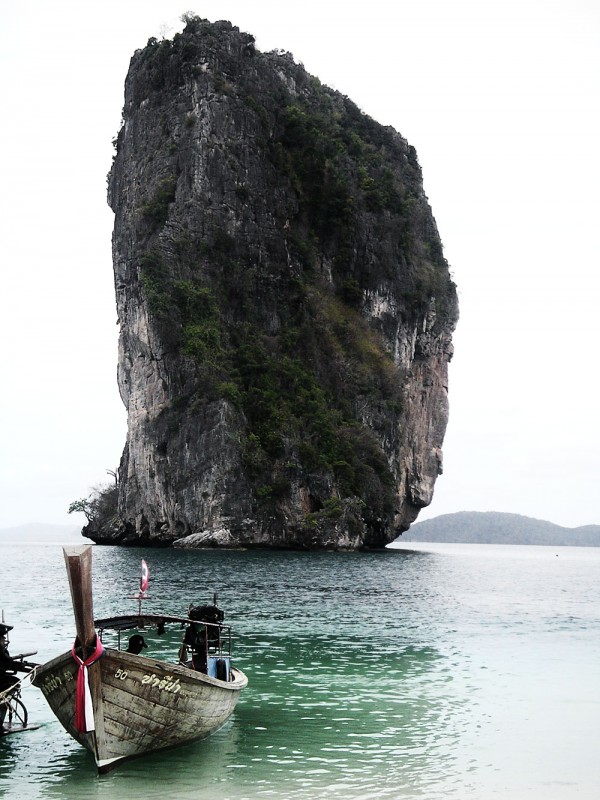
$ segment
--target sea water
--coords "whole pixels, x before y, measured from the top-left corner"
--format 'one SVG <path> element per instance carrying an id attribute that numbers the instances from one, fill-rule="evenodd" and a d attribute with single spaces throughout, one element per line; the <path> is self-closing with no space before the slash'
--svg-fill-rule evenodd
<path id="1" fill-rule="evenodd" d="M 108 775 L 97 778 L 92 757 L 69 737 L 51 713 L 39 691 L 31 686 L 23 692 L 35 730 L 0 739 L 0 797 L 15 798 L 130 800 L 157 798 L 314 800 L 318 798 L 391 798 L 401 800 L 529 800 L 596 800 L 600 795 L 600 549 L 478 545 L 407 544 L 378 553 L 310 553 L 259 551 L 188 551 L 94 547 L 94 609 L 97 617 L 132 611 L 142 557 L 151 569 L 148 612 L 185 613 L 189 603 L 210 603 L 214 590 L 234 631 L 234 661 L 250 679 L 231 720 L 210 739 L 127 763 Z M 0 544 L 0 605 L 11 625 L 11 653 L 37 649 L 40 663 L 72 646 L 73 620 L 62 550 L 58 545 Z M 165 642 L 148 631 L 149 653 L 163 651 Z"/>

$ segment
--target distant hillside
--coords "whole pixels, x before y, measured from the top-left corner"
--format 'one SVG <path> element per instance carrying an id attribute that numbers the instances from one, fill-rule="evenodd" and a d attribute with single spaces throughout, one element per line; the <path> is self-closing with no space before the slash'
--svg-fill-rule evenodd
<path id="1" fill-rule="evenodd" d="M 31 544 L 35 543 L 62 544 L 69 544 L 76 543 L 83 544 L 90 542 L 83 538 L 81 532 L 81 526 L 57 525 L 41 523 L 30 523 L 18 526 L 0 529 L 0 543 L 14 543 Z"/>
<path id="2" fill-rule="evenodd" d="M 516 514 L 495 512 L 464 512 L 441 515 L 432 519 L 413 524 L 397 541 L 503 544 L 543 545 L 557 546 L 600 546 L 600 525 L 590 525 L 573 528 L 562 527 L 553 523 Z"/>

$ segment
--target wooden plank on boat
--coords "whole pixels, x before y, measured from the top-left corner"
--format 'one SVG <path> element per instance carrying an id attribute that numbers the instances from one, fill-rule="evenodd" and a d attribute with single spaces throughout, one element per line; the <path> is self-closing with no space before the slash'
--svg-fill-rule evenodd
<path id="1" fill-rule="evenodd" d="M 230 716 L 247 681 L 244 674 L 234 669 L 235 681 L 226 683 L 180 665 L 170 664 L 108 648 L 98 663 L 101 667 L 102 699 L 104 740 L 102 748 L 102 762 L 111 762 L 205 738 L 223 725 Z M 77 667 L 68 653 L 44 666 L 37 672 L 36 683 L 42 690 L 53 711 L 70 734 L 91 751 L 96 751 L 89 735 L 75 731 L 73 716 L 73 695 Z"/>
<path id="2" fill-rule="evenodd" d="M 95 715 L 95 732 L 83 733 L 75 729 L 75 692 L 79 665 L 69 651 L 39 667 L 32 682 L 42 690 L 53 712 L 70 735 L 94 754 L 99 773 L 107 772 L 126 759 L 207 737 L 228 720 L 247 681 L 246 675 L 236 669 L 231 670 L 231 680 L 225 681 L 205 674 L 180 663 L 168 663 L 146 656 L 106 647 L 102 656 L 87 668 Z M 65 549 L 65 558 L 72 598 L 78 639 L 84 649 L 81 654 L 84 658 L 92 654 L 96 643 L 91 590 L 91 545 Z M 166 621 L 187 626 L 190 618 L 139 614 L 96 621 L 99 628 L 123 630 L 150 623 L 163 628 Z"/>
<path id="3" fill-rule="evenodd" d="M 83 545 L 72 547 L 64 547 L 63 551 L 69 580 L 77 634 L 84 658 L 91 654 L 96 642 L 93 608 L 92 575 L 92 545 Z M 88 677 L 94 712 L 95 731 L 91 735 L 97 760 L 105 760 L 105 737 L 103 711 L 100 660 L 88 667 Z M 87 743 L 91 734 L 85 734 Z"/>
<path id="4" fill-rule="evenodd" d="M 95 632 L 93 608 L 92 581 L 92 548 L 90 544 L 63 548 L 63 552 L 67 569 L 75 621 L 76 633 L 83 651 L 84 660 L 90 653 L 95 641 Z"/>

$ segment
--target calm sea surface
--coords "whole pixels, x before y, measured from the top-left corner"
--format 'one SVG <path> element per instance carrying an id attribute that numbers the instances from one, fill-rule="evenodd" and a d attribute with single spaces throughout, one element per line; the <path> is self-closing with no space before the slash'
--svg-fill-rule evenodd
<path id="1" fill-rule="evenodd" d="M 404 543 L 403 548 L 370 554 L 293 553 L 264 551 L 228 552 L 94 548 L 95 614 L 99 616 L 130 611 L 136 605 L 126 597 L 136 588 L 142 556 L 151 568 L 149 611 L 185 612 L 189 603 L 209 602 L 215 589 L 235 633 L 235 663 L 250 677 L 231 722 L 209 740 L 129 763 L 99 779 L 91 756 L 70 738 L 51 714 L 40 692 L 31 686 L 23 693 L 32 721 L 41 728 L 0 739 L 0 797 L 109 800 L 155 798 L 314 800 L 318 798 L 390 798 L 401 800 L 493 800 L 497 798 L 549 800 L 596 800 L 600 795 L 600 549 Z M 71 647 L 73 622 L 61 546 L 0 544 L 0 605 L 12 625 L 11 653 L 37 649 L 41 662 Z M 160 651 L 166 643 L 148 636 L 151 647 Z"/>

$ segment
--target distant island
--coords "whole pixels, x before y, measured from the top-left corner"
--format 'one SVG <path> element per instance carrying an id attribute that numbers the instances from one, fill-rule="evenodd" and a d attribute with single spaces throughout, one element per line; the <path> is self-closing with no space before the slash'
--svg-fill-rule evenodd
<path id="1" fill-rule="evenodd" d="M 593 547 L 600 546 L 600 525 L 589 525 L 572 528 L 563 527 L 553 523 L 516 514 L 496 512 L 476 512 L 464 511 L 440 516 L 414 524 L 397 541 L 498 544 L 541 545 L 556 546 L 584 546 Z"/>
<path id="2" fill-rule="evenodd" d="M 21 544 L 69 544 L 78 543 L 82 544 L 86 541 L 82 536 L 80 527 L 69 525 L 61 525 L 41 523 L 30 523 L 12 527 L 0 528 L 0 543 Z"/>
<path id="3" fill-rule="evenodd" d="M 590 525 L 568 528 L 550 522 L 516 514 L 497 512 L 474 512 L 465 511 L 443 515 L 413 524 L 409 530 L 395 540 L 399 542 L 426 542 L 500 544 L 595 547 L 600 546 L 600 525 Z M 79 527 L 38 523 L 31 523 L 13 527 L 0 528 L 0 543 L 45 544 L 61 544 L 86 543 Z"/>

